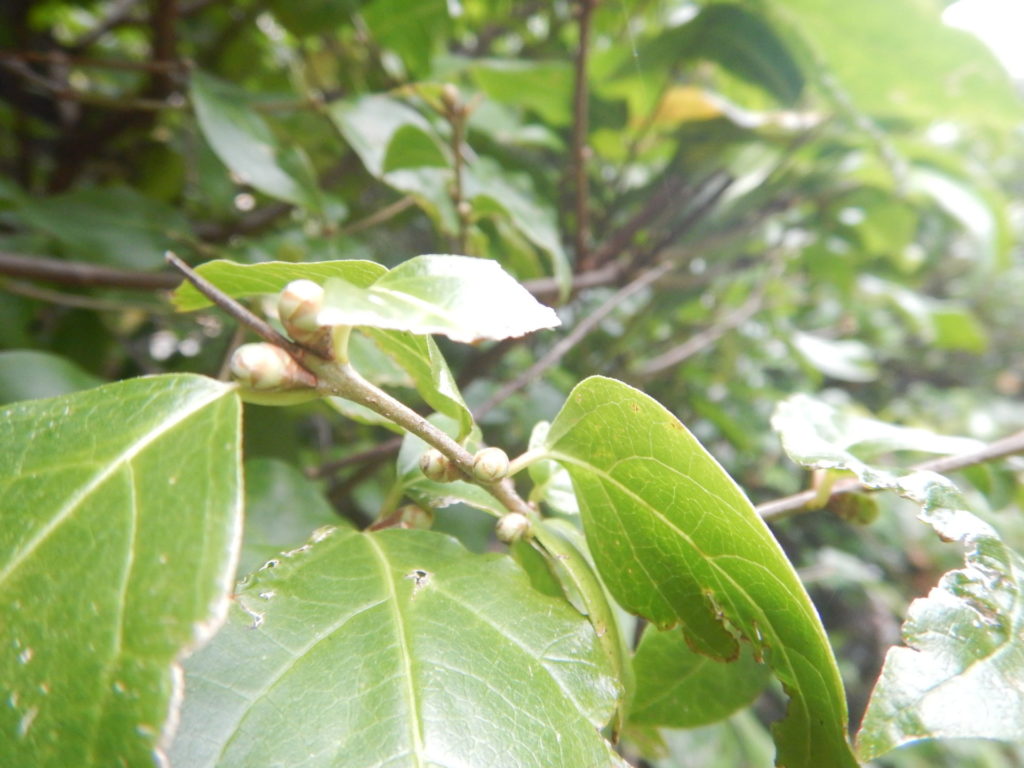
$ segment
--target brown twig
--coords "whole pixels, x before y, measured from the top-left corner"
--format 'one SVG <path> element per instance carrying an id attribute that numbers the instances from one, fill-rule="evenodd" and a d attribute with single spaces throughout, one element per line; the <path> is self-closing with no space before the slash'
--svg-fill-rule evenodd
<path id="1" fill-rule="evenodd" d="M 175 274 L 168 272 L 155 273 L 111 268 L 84 262 L 69 261 L 39 256 L 31 256 L 4 252 L 0 252 L 0 274 L 17 277 L 69 285 L 105 287 L 150 290 L 171 290 L 180 285 L 181 279 Z"/>
<path id="2" fill-rule="evenodd" d="M 635 374 L 639 379 L 646 381 L 669 369 L 676 367 L 690 357 L 710 346 L 727 333 L 749 319 L 762 309 L 764 297 L 763 291 L 758 291 L 748 298 L 744 303 L 715 322 L 710 326 L 690 337 L 684 342 L 644 362 L 636 369 Z"/>
<path id="3" fill-rule="evenodd" d="M 167 262 L 180 271 L 197 290 L 235 320 L 251 329 L 267 342 L 283 348 L 302 366 L 310 351 L 285 337 L 264 321 L 238 302 L 225 294 L 200 275 L 174 254 L 168 251 L 165 256 Z"/>
<path id="4" fill-rule="evenodd" d="M 339 233 L 343 235 L 352 235 L 383 223 L 397 216 L 406 210 L 415 205 L 415 199 L 411 196 L 405 196 L 396 201 L 361 219 L 351 223 L 342 228 Z"/>
<path id="5" fill-rule="evenodd" d="M 914 471 L 931 471 L 944 474 L 1004 458 L 1024 452 L 1024 429 L 973 451 L 951 456 L 944 456 L 914 465 L 910 469 Z M 818 500 L 819 493 L 818 489 L 811 489 L 796 494 L 760 504 L 756 508 L 759 515 L 767 521 L 772 522 L 804 512 L 814 511 L 807 506 Z M 856 477 L 837 481 L 830 491 L 829 499 L 842 494 L 858 491 L 873 492 L 877 489 L 866 488 Z"/>
<path id="6" fill-rule="evenodd" d="M 575 197 L 576 220 L 575 237 L 576 263 L 586 268 L 594 266 L 588 255 L 590 234 L 589 187 L 587 174 L 589 123 L 587 70 L 589 54 L 592 15 L 598 0 L 579 0 L 578 22 L 579 30 L 579 39 L 575 65 L 575 75 L 573 99 L 573 122 L 571 150 L 572 154 L 571 162 Z"/>

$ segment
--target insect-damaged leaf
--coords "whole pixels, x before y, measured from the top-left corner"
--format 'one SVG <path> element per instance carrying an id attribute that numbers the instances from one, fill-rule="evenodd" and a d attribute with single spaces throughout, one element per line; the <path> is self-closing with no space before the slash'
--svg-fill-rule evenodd
<path id="1" fill-rule="evenodd" d="M 740 652 L 737 637 L 750 642 L 765 657 L 791 697 L 786 717 L 774 726 L 779 763 L 789 768 L 856 765 L 846 738 L 846 703 L 837 667 L 820 621 L 792 566 L 765 525 L 736 484 L 673 415 L 648 396 L 620 382 L 593 376 L 577 386 L 552 424 L 547 441 L 550 456 L 567 466 L 578 496 L 585 531 L 597 568 L 619 604 L 663 627 L 680 624 L 692 648 L 718 659 L 733 659 Z"/>
<path id="2" fill-rule="evenodd" d="M 168 740 L 180 696 L 179 657 L 224 620 L 241 530 L 240 404 L 231 387 L 196 375 L 170 375 L 126 381 L 59 398 L 17 404 L 0 412 L 0 592 L 0 679 L 5 692 L 0 714 L 0 762 L 13 766 L 72 766 L 151 765 Z"/>
<path id="3" fill-rule="evenodd" d="M 413 766 L 441 765 L 594 768 L 624 765 L 597 730 L 611 715 L 618 692 L 590 623 L 564 602 L 533 591 L 521 569 L 508 557 L 471 554 L 449 537 L 427 531 L 393 530 L 368 534 L 326 528 L 308 544 L 253 575 L 241 587 L 227 626 L 210 644 L 189 660 L 182 724 L 172 752 L 173 764 L 191 766 L 290 765 L 343 767 L 374 765 Z"/>

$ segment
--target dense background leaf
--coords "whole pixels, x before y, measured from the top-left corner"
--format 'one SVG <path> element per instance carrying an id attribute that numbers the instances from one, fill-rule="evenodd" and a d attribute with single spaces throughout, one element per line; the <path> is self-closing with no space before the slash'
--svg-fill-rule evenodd
<path id="1" fill-rule="evenodd" d="M 0 713 L 0 752 L 13 764 L 41 766 L 152 764 L 171 737 L 181 696 L 179 659 L 214 632 L 225 617 L 241 533 L 239 401 L 229 386 L 194 376 L 168 376 L 128 381 L 69 396 L 11 406 L 0 414 L 0 487 L 6 500 L 0 542 L 0 636 L 7 651 L 0 660 L 8 700 Z"/>

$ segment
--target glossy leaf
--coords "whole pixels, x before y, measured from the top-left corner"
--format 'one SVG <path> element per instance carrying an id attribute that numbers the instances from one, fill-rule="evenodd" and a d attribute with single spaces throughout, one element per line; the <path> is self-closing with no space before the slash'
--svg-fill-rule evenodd
<path id="1" fill-rule="evenodd" d="M 88 373 L 64 357 L 34 350 L 0 351 L 0 405 L 21 400 L 47 398 L 70 393 L 97 386 L 103 383 L 101 379 Z"/>
<path id="2" fill-rule="evenodd" d="M 838 671 L 818 616 L 788 559 L 740 489 L 674 416 L 643 393 L 612 379 L 592 377 L 575 387 L 552 425 L 547 441 L 549 455 L 567 467 L 578 497 L 588 544 L 604 582 L 621 606 L 665 629 L 680 624 L 691 648 L 716 659 L 727 660 L 738 657 L 740 638 L 751 643 L 757 653 L 764 653 L 790 697 L 787 716 L 774 726 L 779 765 L 817 767 L 826 754 L 834 765 L 853 766 L 855 762 L 846 740 L 846 704 Z"/>
<path id="3" fill-rule="evenodd" d="M 454 437 L 459 440 L 468 435 L 474 424 L 473 415 L 464 401 L 446 361 L 432 338 L 411 333 L 373 328 L 363 329 L 376 344 L 411 376 L 416 388 L 431 407 L 456 421 L 458 428 Z"/>
<path id="4" fill-rule="evenodd" d="M 465 195 L 473 201 L 474 209 L 477 213 L 496 210 L 507 215 L 514 226 L 534 245 L 546 254 L 551 264 L 552 273 L 558 282 L 562 298 L 568 296 L 572 280 L 571 266 L 562 245 L 555 212 L 545 206 L 525 178 L 518 178 L 507 173 L 496 163 L 488 158 L 480 158 L 468 168 Z"/>
<path id="5" fill-rule="evenodd" d="M 847 450 L 855 441 L 842 429 L 843 417 L 826 405 L 802 396 L 781 404 L 773 421 L 789 456 L 806 467 L 850 470 L 868 488 L 892 491 L 920 505 L 920 519 L 932 526 L 942 540 L 962 542 L 966 548 L 966 567 L 946 573 L 928 596 L 912 602 L 903 629 L 903 646 L 890 648 L 858 735 L 858 750 L 863 759 L 872 759 L 900 745 L 926 738 L 984 738 L 1018 741 L 1024 739 L 1024 703 L 1020 683 L 1024 671 L 1024 558 L 1005 544 L 993 528 L 968 511 L 966 502 L 953 482 L 930 471 L 891 471 L 869 465 Z M 913 444 L 916 430 L 907 430 Z"/>
<path id="6" fill-rule="evenodd" d="M 535 112 L 546 122 L 558 126 L 567 125 L 571 120 L 572 69 L 567 61 L 529 61 L 514 59 L 479 59 L 474 61 L 470 70 L 474 80 L 489 97 L 499 102 L 520 106 Z"/>
<path id="7" fill-rule="evenodd" d="M 308 539 L 312 532 L 326 525 L 345 526 L 347 522 L 335 512 L 318 487 L 294 466 L 278 459 L 254 458 L 244 462 L 246 509 L 245 528 L 238 570 L 240 574 L 247 574 L 283 551 L 299 546 Z"/>
<path id="8" fill-rule="evenodd" d="M 359 260 L 349 260 L 303 263 L 279 262 L 267 262 L 256 264 L 244 264 L 226 260 L 213 260 L 196 267 L 197 272 L 226 294 L 235 298 L 277 293 L 293 280 L 304 279 L 322 282 L 331 277 L 339 277 L 357 285 L 368 285 L 386 272 L 386 268 L 374 262 Z M 211 306 L 211 302 L 186 281 L 175 290 L 172 298 L 177 311 L 190 311 Z"/>
<path id="9" fill-rule="evenodd" d="M 630 724 L 682 728 L 691 728 L 723 720 L 737 710 L 752 703 L 769 681 L 769 667 L 756 661 L 748 646 L 744 646 L 739 658 L 729 663 L 721 663 L 696 653 L 688 647 L 682 634 L 676 631 L 660 631 L 649 625 L 644 633 L 633 660 L 637 688 L 630 711 Z"/>
<path id="10" fill-rule="evenodd" d="M 226 614 L 241 530 L 240 407 L 232 388 L 205 378 L 174 375 L 131 380 L 73 395 L 11 406 L 0 413 L 0 484 L 5 501 L 0 528 L 0 670 L 6 691 L 0 714 L 0 751 L 6 764 L 38 767 L 152 765 L 169 740 L 181 699 L 179 658 L 215 631 Z"/>
<path id="11" fill-rule="evenodd" d="M 321 210 L 321 200 L 314 173 L 307 157 L 297 146 L 280 144 L 262 117 L 245 104 L 243 93 L 200 71 L 191 74 L 189 92 L 199 126 L 216 155 L 241 181 L 270 196 L 317 212 Z"/>
<path id="12" fill-rule="evenodd" d="M 409 71 L 415 75 L 423 76 L 428 74 L 432 55 L 443 47 L 448 25 L 449 6 L 445 0 L 417 0 L 413 5 L 403 0 L 374 0 L 368 3 L 363 13 L 364 20 L 375 40 L 383 47 L 391 49 L 401 57 Z"/>
<path id="13" fill-rule="evenodd" d="M 319 317 L 321 324 L 363 326 L 407 331 L 419 334 L 443 334 L 454 340 L 469 343 L 484 339 L 498 340 L 522 335 L 539 329 L 556 327 L 560 322 L 553 310 L 540 304 L 494 261 L 460 256 L 428 255 L 413 258 L 400 264 L 365 289 L 340 279 L 326 281 L 324 307 Z"/>
<path id="14" fill-rule="evenodd" d="M 355 766 L 376 765 L 504 765 L 576 768 L 623 765 L 597 731 L 610 715 L 616 691 L 590 624 L 563 602 L 532 591 L 526 576 L 509 557 L 471 555 L 451 538 L 425 531 L 387 531 L 371 534 L 329 529 L 242 584 L 226 628 L 187 664 L 186 697 L 179 739 L 173 745 L 172 762 L 189 767 L 255 765 Z"/>

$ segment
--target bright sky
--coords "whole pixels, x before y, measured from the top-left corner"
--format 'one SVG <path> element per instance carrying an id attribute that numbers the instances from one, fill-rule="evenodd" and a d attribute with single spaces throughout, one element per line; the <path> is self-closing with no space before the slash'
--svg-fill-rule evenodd
<path id="1" fill-rule="evenodd" d="M 971 32 L 983 40 L 994 52 L 1015 79 L 1024 79 L 1024 43 L 1021 38 L 1024 33 L 1024 0 L 959 0 L 943 12 L 943 19 L 948 24 Z"/>

